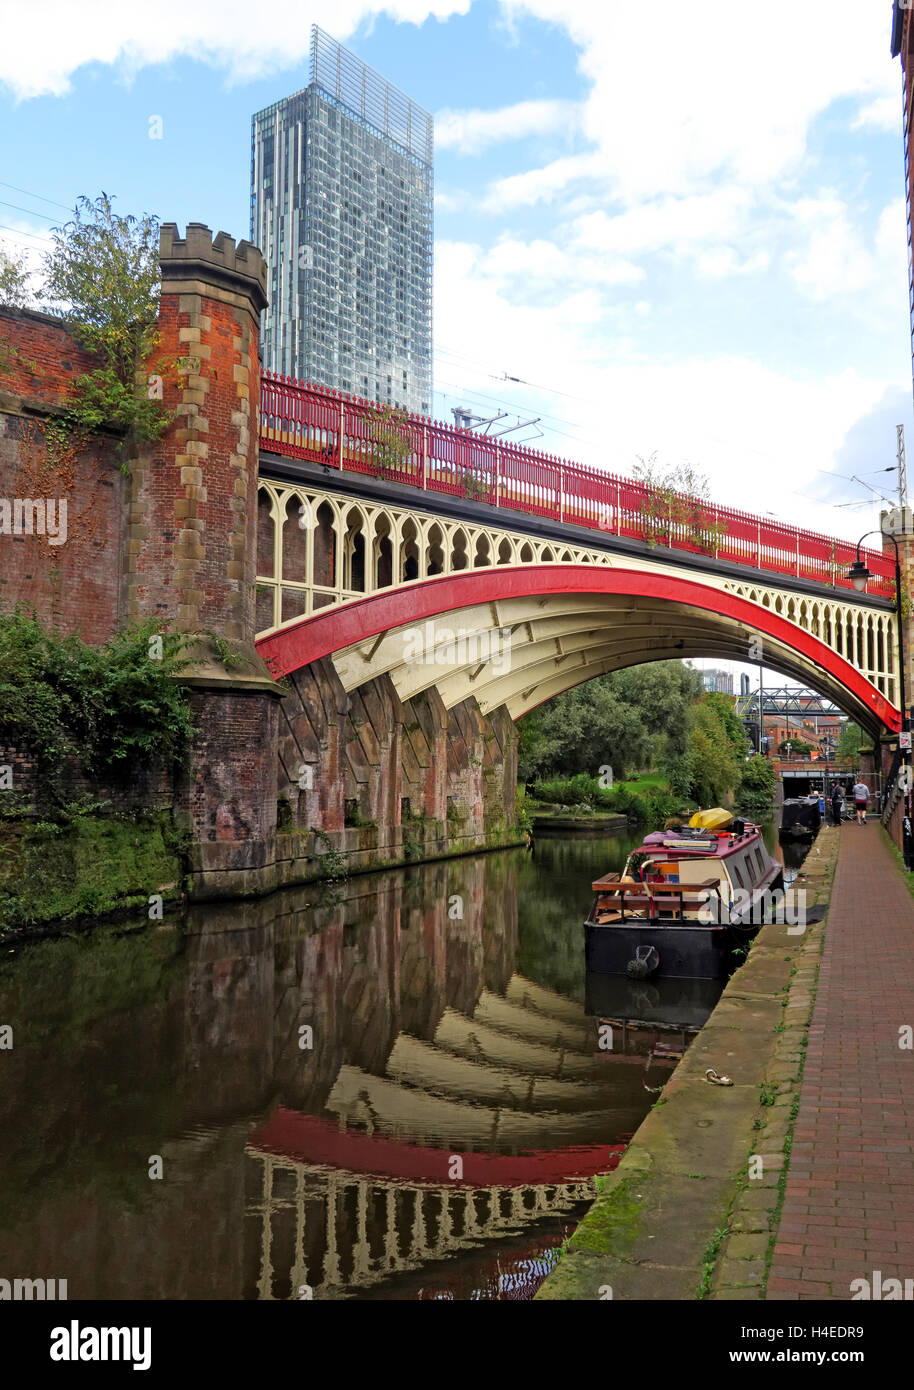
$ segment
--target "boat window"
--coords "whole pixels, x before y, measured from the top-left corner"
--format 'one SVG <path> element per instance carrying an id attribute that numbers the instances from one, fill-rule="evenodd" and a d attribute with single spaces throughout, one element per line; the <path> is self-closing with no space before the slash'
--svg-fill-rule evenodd
<path id="1" fill-rule="evenodd" d="M 755 853 L 759 868 L 762 871 L 764 871 L 764 863 L 762 853 L 760 847 L 756 847 Z"/>
<path id="2" fill-rule="evenodd" d="M 739 887 L 744 888 L 745 887 L 739 868 L 734 864 L 732 868 L 733 875 Z"/>
<path id="3" fill-rule="evenodd" d="M 745 860 L 749 878 L 750 879 L 750 883 L 755 884 L 756 880 L 756 876 L 753 864 L 750 855 L 747 854 Z"/>

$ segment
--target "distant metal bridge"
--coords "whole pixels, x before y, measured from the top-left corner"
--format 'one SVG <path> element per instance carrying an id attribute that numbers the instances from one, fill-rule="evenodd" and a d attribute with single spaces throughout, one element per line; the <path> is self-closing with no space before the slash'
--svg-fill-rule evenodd
<path id="1" fill-rule="evenodd" d="M 812 690 L 787 687 L 764 688 L 764 702 L 763 711 L 765 715 L 824 716 L 837 717 L 842 715 L 842 711 L 829 699 Z M 735 708 L 738 715 L 744 719 L 758 718 L 759 693 L 756 689 L 748 695 L 738 697 Z"/>

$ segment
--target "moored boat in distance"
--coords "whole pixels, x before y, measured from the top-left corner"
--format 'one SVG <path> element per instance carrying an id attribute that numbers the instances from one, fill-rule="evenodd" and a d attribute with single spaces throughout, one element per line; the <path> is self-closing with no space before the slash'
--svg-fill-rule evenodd
<path id="1" fill-rule="evenodd" d="M 593 882 L 594 900 L 584 927 L 587 970 L 637 979 L 655 978 L 724 979 L 732 968 L 734 947 L 749 942 L 771 908 L 773 894 L 783 889 L 783 868 L 767 851 L 759 826 L 716 808 L 694 815 L 688 826 L 674 825 L 652 833 L 629 856 L 622 874 L 611 873 Z"/>
<path id="2" fill-rule="evenodd" d="M 805 797 L 789 798 L 783 802 L 779 839 L 813 840 L 821 827 L 822 811 L 818 794 Z"/>

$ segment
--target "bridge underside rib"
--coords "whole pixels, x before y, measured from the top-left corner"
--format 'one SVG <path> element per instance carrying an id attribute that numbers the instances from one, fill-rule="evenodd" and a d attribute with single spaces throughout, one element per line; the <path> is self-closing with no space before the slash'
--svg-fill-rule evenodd
<path id="1" fill-rule="evenodd" d="M 860 671 L 816 637 L 762 605 L 710 585 L 641 570 L 563 564 L 499 570 L 491 569 L 441 577 L 387 592 L 285 625 L 259 640 L 259 648 L 278 675 L 330 654 L 348 692 L 380 675 L 388 674 L 402 700 L 436 686 L 447 709 L 474 695 L 484 713 L 505 704 L 513 719 L 567 689 L 606 672 L 647 661 L 702 656 L 758 662 L 820 690 L 871 732 L 900 727 L 898 711 Z"/>

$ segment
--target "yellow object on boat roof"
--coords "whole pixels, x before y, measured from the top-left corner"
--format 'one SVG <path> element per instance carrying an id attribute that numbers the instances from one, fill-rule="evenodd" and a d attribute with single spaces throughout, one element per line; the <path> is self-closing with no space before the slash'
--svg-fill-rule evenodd
<path id="1" fill-rule="evenodd" d="M 692 827 L 708 830 L 721 830 L 731 823 L 733 818 L 731 813 L 720 807 L 704 810 L 700 810 L 691 816 L 688 824 Z"/>

